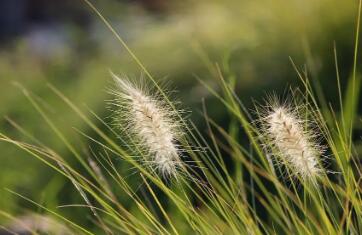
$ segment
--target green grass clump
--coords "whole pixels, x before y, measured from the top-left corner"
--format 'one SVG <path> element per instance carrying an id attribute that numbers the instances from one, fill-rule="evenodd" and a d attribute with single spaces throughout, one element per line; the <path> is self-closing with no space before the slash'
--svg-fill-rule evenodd
<path id="1" fill-rule="evenodd" d="M 213 108 L 203 101 L 204 130 L 200 128 L 180 111 L 170 95 L 162 87 L 131 49 L 93 5 L 86 1 L 111 31 L 145 75 L 147 87 L 117 78 L 118 86 L 112 89 L 114 116 L 123 120 L 112 124 L 109 118 L 102 118 L 89 108 L 83 109 L 70 98 L 53 85 L 47 85 L 50 92 L 66 106 L 65 112 L 74 112 L 88 131 L 75 128 L 78 138 L 90 142 L 91 146 L 82 146 L 82 141 L 68 138 L 68 134 L 57 123 L 46 105 L 39 98 L 17 83 L 32 108 L 39 113 L 43 127 L 61 141 L 63 148 L 58 149 L 36 137 L 9 117 L 7 121 L 25 141 L 12 137 L 4 132 L 0 133 L 0 140 L 14 145 L 42 162 L 72 185 L 72 189 L 61 193 L 77 193 L 77 200 L 65 205 L 45 205 L 10 189 L 8 191 L 32 205 L 45 216 L 37 220 L 50 219 L 66 233 L 83 234 L 254 234 L 362 234 L 362 209 L 361 166 L 353 135 L 358 121 L 358 107 L 360 79 L 357 70 L 357 64 L 361 2 L 358 11 L 352 74 L 348 79 L 346 92 L 342 92 L 336 49 L 334 54 L 337 74 L 338 103 L 335 107 L 327 102 L 320 86 L 312 80 L 306 70 L 301 70 L 292 62 L 301 85 L 301 89 L 291 88 L 289 101 L 267 107 L 257 106 L 252 113 L 243 105 L 247 98 L 235 93 L 236 78 L 226 66 L 222 70 L 208 62 L 209 58 L 203 57 L 217 85 L 213 86 L 201 79 L 201 83 L 223 108 L 230 120 L 225 127 L 212 119 L 208 112 Z M 0 216 L 18 222 L 19 226 L 35 234 L 38 228 L 42 232 L 55 233 L 47 228 L 42 228 L 27 224 L 1 209 Z M 86 222 L 72 218 L 72 210 L 76 210 L 89 218 Z M 261 120 L 263 128 L 257 120 Z"/>

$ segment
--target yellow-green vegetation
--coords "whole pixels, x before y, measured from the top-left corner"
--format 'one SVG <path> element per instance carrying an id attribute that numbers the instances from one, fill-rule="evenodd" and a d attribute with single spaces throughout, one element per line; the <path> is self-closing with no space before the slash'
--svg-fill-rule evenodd
<path id="1" fill-rule="evenodd" d="M 25 40 L 20 39 L 0 53 L 0 115 L 0 147 L 2 151 L 0 169 L 0 229 L 22 228 L 33 233 L 54 233 L 55 227 L 67 234 L 344 234 L 362 234 L 362 226 L 360 114 L 359 35 L 361 6 L 358 1 L 317 0 L 299 1 L 200 1 L 174 4 L 172 10 L 155 17 L 135 6 L 119 5 L 115 3 L 95 5 L 83 0 L 84 6 L 94 18 L 94 38 L 83 29 L 70 27 L 72 46 L 49 59 L 35 56 Z M 263 116 L 263 96 L 275 92 L 282 102 L 288 100 L 288 110 L 278 107 Z M 305 153 L 318 171 L 310 182 L 307 169 L 301 174 L 294 172 L 308 163 L 293 162 L 282 158 L 305 160 Z M 129 74 L 130 80 L 121 75 L 117 84 L 128 84 L 127 92 L 117 90 L 123 87 L 113 84 L 109 69 L 116 74 Z M 147 88 L 139 82 L 134 90 L 131 82 L 143 75 Z M 27 223 L 35 218 L 48 226 L 42 227 Z M 257 121 L 267 117 L 267 127 L 261 128 Z M 323 150 L 309 145 L 317 139 Z M 123 107 L 125 99 L 128 106 L 137 103 L 137 108 Z M 175 126 L 183 134 L 177 135 L 172 131 Z M 114 102 L 115 96 L 122 94 L 122 99 Z M 292 108 L 303 105 L 303 111 Z M 117 123 L 120 117 L 130 119 Z M 175 95 L 173 87 L 181 90 Z"/>

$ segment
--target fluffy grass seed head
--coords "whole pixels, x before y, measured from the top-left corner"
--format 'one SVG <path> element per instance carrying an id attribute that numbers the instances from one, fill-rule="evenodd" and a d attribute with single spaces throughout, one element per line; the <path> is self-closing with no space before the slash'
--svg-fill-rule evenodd
<path id="1" fill-rule="evenodd" d="M 121 78 L 113 74 L 112 75 L 116 85 L 116 89 L 112 91 L 116 98 L 113 104 L 118 107 L 117 118 L 134 143 L 140 150 L 142 157 L 141 162 L 150 167 L 150 169 L 156 172 L 166 179 L 171 178 L 177 178 L 178 172 L 182 165 L 181 156 L 182 152 L 178 143 L 183 134 L 180 122 L 177 121 L 177 112 L 168 105 L 157 93 L 151 94 L 151 90 L 146 87 L 144 83 L 140 82 L 139 85 L 130 81 L 127 77 Z"/>
<path id="2" fill-rule="evenodd" d="M 264 109 L 261 119 L 262 132 L 265 148 L 269 155 L 273 156 L 274 160 L 277 164 L 281 162 L 285 163 L 291 175 L 299 177 L 302 181 L 309 181 L 316 182 L 316 178 L 322 173 L 322 169 L 320 166 L 320 159 L 324 152 L 324 147 L 320 144 L 319 135 L 316 128 L 314 128 L 315 122 L 309 119 L 311 115 L 306 115 L 308 111 L 303 105 L 297 106 L 287 102 L 283 104 L 280 103 L 277 98 L 272 98 L 268 105 Z"/>

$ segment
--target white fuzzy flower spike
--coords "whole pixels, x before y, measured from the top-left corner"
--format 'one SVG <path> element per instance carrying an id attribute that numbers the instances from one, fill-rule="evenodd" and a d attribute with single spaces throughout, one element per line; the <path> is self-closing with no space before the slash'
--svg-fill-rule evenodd
<path id="1" fill-rule="evenodd" d="M 182 163 L 180 156 L 181 151 L 176 143 L 182 135 L 181 126 L 175 119 L 176 112 L 172 109 L 164 102 L 156 96 L 148 95 L 149 91 L 141 88 L 132 83 L 126 78 L 122 79 L 113 74 L 112 75 L 117 86 L 117 90 L 113 92 L 116 96 L 116 105 L 120 106 L 119 117 L 123 123 L 127 123 L 127 130 L 136 140 L 137 144 L 143 151 L 145 159 L 142 159 L 151 169 L 157 172 L 165 178 L 178 177 L 177 171 L 181 167 Z"/>
<path id="2" fill-rule="evenodd" d="M 292 107 L 285 104 L 283 105 L 279 104 L 279 102 L 276 102 L 270 106 L 268 111 L 263 115 L 262 119 L 263 131 L 266 138 L 266 147 L 271 151 L 273 156 L 281 158 L 274 159 L 278 162 L 281 160 L 287 165 L 292 175 L 299 176 L 302 180 L 315 182 L 316 177 L 319 176 L 322 171 L 319 164 L 319 159 L 323 153 L 324 148 L 318 143 L 317 136 L 318 136 L 310 125 L 311 122 L 300 117 L 300 110 L 296 107 Z"/>

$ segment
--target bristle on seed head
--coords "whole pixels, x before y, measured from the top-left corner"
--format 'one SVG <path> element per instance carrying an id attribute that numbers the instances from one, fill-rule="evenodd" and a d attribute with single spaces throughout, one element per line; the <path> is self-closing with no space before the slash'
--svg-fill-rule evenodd
<path id="1" fill-rule="evenodd" d="M 121 123 L 127 125 L 127 131 L 133 138 L 136 142 L 138 147 L 142 149 L 144 157 L 141 161 L 145 162 L 151 169 L 157 172 L 165 178 L 177 178 L 179 168 L 183 165 L 179 155 L 181 151 L 177 143 L 182 134 L 182 129 L 180 124 L 176 118 L 176 111 L 170 108 L 168 104 L 164 102 L 160 98 L 155 95 L 151 95 L 149 90 L 133 83 L 126 77 L 121 78 L 112 74 L 117 89 L 113 92 L 116 97 L 116 105 L 122 109 L 117 113 Z"/>
<path id="2" fill-rule="evenodd" d="M 311 181 L 315 182 L 316 178 L 321 174 L 322 170 L 320 166 L 319 161 L 324 151 L 318 140 L 318 134 L 315 129 L 310 124 L 314 122 L 306 119 L 305 112 L 302 119 L 300 111 L 303 110 L 299 107 L 294 107 L 288 103 L 281 104 L 277 101 L 273 101 L 273 103 L 267 107 L 261 117 L 262 131 L 265 146 L 270 155 L 273 156 L 276 163 L 282 162 L 286 164 L 291 174 L 300 178 L 305 181 Z"/>

